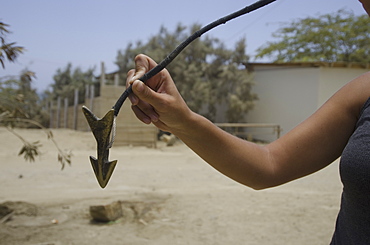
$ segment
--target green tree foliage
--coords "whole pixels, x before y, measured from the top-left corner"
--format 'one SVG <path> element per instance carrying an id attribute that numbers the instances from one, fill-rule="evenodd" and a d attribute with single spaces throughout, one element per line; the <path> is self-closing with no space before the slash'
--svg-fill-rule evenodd
<path id="1" fill-rule="evenodd" d="M 229 50 L 218 39 L 205 36 L 192 42 L 168 67 L 179 90 L 191 109 L 201 114 L 214 121 L 220 108 L 225 107 L 226 115 L 229 122 L 238 122 L 243 121 L 246 113 L 253 108 L 253 102 L 257 99 L 257 95 L 252 92 L 252 77 L 245 68 L 244 64 L 248 62 L 249 58 L 246 54 L 246 48 L 245 39 L 240 40 L 236 45 L 234 50 Z M 158 35 L 151 37 L 146 43 L 138 42 L 135 45 L 130 43 L 124 51 L 118 51 L 116 62 L 121 72 L 125 73 L 134 67 L 133 61 L 135 56 L 141 52 L 148 55 L 158 62 L 168 55 L 180 43 L 201 27 L 195 24 L 188 29 L 180 24 L 172 33 L 162 26 Z"/>
<path id="2" fill-rule="evenodd" d="M 40 101 L 35 89 L 32 88 L 32 81 L 35 77 L 35 73 L 28 70 L 24 70 L 19 77 L 6 77 L 0 78 L 0 125 L 8 127 L 6 128 L 23 142 L 23 146 L 18 154 L 24 157 L 26 161 L 35 161 L 35 159 L 40 153 L 39 148 L 42 146 L 39 141 L 31 142 L 28 141 L 14 130 L 15 127 L 24 127 L 41 128 L 46 134 L 49 140 L 53 142 L 58 151 L 58 160 L 64 169 L 65 164 L 71 164 L 71 154 L 61 150 L 55 140 L 54 140 L 52 132 L 46 128 L 46 126 L 48 120 L 47 116 L 43 111 L 40 105 Z"/>
<path id="3" fill-rule="evenodd" d="M 52 90 L 51 93 L 44 93 L 52 100 L 56 100 L 59 96 L 62 98 L 68 98 L 69 104 L 73 106 L 74 96 L 74 90 L 77 89 L 79 90 L 79 99 L 78 103 L 83 103 L 86 89 L 86 85 L 96 84 L 95 78 L 93 73 L 95 69 L 91 68 L 85 71 L 78 67 L 73 70 L 71 62 L 63 69 L 59 68 L 56 72 L 53 78 L 55 82 L 51 86 Z"/>
<path id="4" fill-rule="evenodd" d="M 28 70 L 24 70 L 19 77 L 6 77 L 0 78 L 0 112 L 2 115 L 6 114 L 8 118 L 17 118 L 28 119 L 33 120 L 45 125 L 44 123 L 47 121 L 45 114 L 43 114 L 42 109 L 39 104 L 39 97 L 35 89 L 33 89 L 31 83 L 33 78 L 35 78 L 35 73 Z"/>
<path id="5" fill-rule="evenodd" d="M 353 62 L 370 63 L 370 20 L 367 15 L 356 16 L 352 13 L 344 10 L 341 10 L 336 13 L 331 14 L 321 15 L 316 18 L 306 18 L 297 20 L 279 29 L 273 36 L 277 41 L 268 43 L 257 50 L 256 58 L 270 57 L 276 62 L 316 61 L 331 62 Z"/>
<path id="6" fill-rule="evenodd" d="M 40 153 L 39 148 L 42 146 L 39 141 L 31 142 L 28 141 L 14 130 L 14 127 L 32 127 L 41 128 L 46 134 L 48 139 L 52 141 L 58 151 L 58 160 L 61 164 L 63 169 L 66 164 L 71 164 L 71 153 L 68 153 L 60 149 L 56 141 L 54 140 L 52 132 L 46 128 L 46 126 L 48 120 L 47 116 L 43 111 L 40 105 L 40 99 L 35 89 L 32 88 L 32 80 L 36 77 L 34 72 L 25 69 L 21 73 L 19 77 L 0 77 L 0 125 L 6 127 L 11 133 L 22 141 L 23 145 L 19 153 L 20 156 L 23 156 L 26 161 L 35 161 L 35 159 Z M 5 68 L 5 57 L 9 62 L 14 62 L 19 54 L 23 53 L 24 48 L 19 46 L 15 46 L 16 42 L 7 43 L 6 34 L 9 34 L 8 25 L 0 21 L 0 62 L 3 68 Z"/>
<path id="7" fill-rule="evenodd" d="M 0 62 L 3 68 L 5 68 L 5 59 L 6 59 L 11 62 L 14 62 L 18 56 L 20 54 L 24 51 L 23 47 L 18 46 L 17 47 L 15 42 L 7 42 L 6 37 L 6 35 L 10 33 L 8 29 L 9 25 L 2 22 L 0 22 Z"/>

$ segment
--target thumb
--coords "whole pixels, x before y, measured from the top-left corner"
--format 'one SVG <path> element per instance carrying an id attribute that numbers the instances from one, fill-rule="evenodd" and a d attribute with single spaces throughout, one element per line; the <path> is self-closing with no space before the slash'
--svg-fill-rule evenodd
<path id="1" fill-rule="evenodd" d="M 141 100 L 147 103 L 152 104 L 152 102 L 155 102 L 155 96 L 156 96 L 154 91 L 143 83 L 142 81 L 138 80 L 136 80 L 132 85 L 133 93 Z"/>

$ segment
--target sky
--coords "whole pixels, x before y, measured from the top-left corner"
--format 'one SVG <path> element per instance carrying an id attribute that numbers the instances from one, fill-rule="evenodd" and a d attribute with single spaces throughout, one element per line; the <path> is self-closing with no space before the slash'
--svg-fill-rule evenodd
<path id="1" fill-rule="evenodd" d="M 255 2 L 251 0 L 188 0 L 184 1 L 168 0 L 138 0 L 134 1 L 122 0 L 0 0 L 0 21 L 10 25 L 9 29 L 12 33 L 7 36 L 7 42 L 15 42 L 27 50 L 13 63 L 5 62 L 5 69 L 0 67 L 0 77 L 18 75 L 26 68 L 36 73 L 36 78 L 33 85 L 40 92 L 49 88 L 57 69 L 66 67 L 69 62 L 75 68 L 79 67 L 84 71 L 95 66 L 95 75 L 100 74 L 100 63 L 105 62 L 106 72 L 115 72 L 118 67 L 114 64 L 118 50 L 124 50 L 129 42 L 144 41 L 157 34 L 162 25 L 172 32 L 179 23 L 186 26 L 197 23 L 203 26 L 219 18 L 229 14 Z M 356 15 L 366 14 L 361 5 L 357 0 L 277 0 L 267 6 L 219 26 L 206 34 L 219 39 L 229 48 L 233 48 L 235 43 L 242 38 L 246 37 L 247 47 L 247 54 L 251 56 L 250 61 L 256 61 L 253 57 L 256 50 L 268 41 L 273 41 L 272 34 L 285 23 L 289 23 L 300 18 L 315 17 L 322 14 L 333 13 L 341 9 L 351 10 Z"/>

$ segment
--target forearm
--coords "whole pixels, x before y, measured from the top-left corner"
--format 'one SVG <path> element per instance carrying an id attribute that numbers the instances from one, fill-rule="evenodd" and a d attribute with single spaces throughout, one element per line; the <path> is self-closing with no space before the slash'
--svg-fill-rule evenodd
<path id="1" fill-rule="evenodd" d="M 198 114 L 192 113 L 191 117 L 184 122 L 182 129 L 173 129 L 172 132 L 182 140 L 189 147 L 209 164 L 222 173 L 238 182 L 256 189 L 260 189 L 270 185 L 270 177 L 273 168 L 267 148 L 238 138 L 227 133 L 216 126 L 211 122 Z"/>
<path id="2" fill-rule="evenodd" d="M 144 85 L 141 81 L 135 80 L 134 75 L 139 78 L 146 72 L 156 66 L 155 62 L 147 56 L 140 55 L 135 58 L 136 69 L 128 72 L 127 84 L 132 84 L 133 94 L 130 98 L 135 115 L 146 124 L 152 123 L 160 129 L 174 133 L 197 154 L 220 172 L 241 183 L 256 189 L 260 189 L 279 185 L 310 174 L 323 168 L 339 157 L 353 131 L 361 108 L 370 95 L 368 91 L 370 84 L 369 73 L 355 79 L 340 90 L 327 101 L 317 112 L 295 128 L 277 140 L 265 146 L 255 144 L 235 137 L 225 132 L 203 117 L 191 111 L 179 93 L 168 71 L 164 70 L 152 78 Z"/>

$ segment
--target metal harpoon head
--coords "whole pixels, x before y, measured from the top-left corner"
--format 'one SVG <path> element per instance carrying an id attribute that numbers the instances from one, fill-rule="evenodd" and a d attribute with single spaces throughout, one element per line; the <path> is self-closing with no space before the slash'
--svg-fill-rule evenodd
<path id="1" fill-rule="evenodd" d="M 97 142 L 97 152 L 98 158 L 90 156 L 90 161 L 92 165 L 95 175 L 100 186 L 103 188 L 106 186 L 113 172 L 118 160 L 110 161 L 109 160 L 110 137 L 111 133 L 114 119 L 114 109 L 109 110 L 104 117 L 100 119 L 93 114 L 87 107 L 83 106 L 82 110 L 85 116 L 93 134 Z"/>

